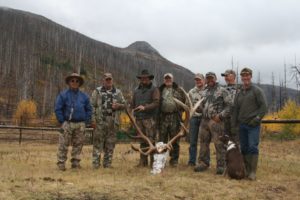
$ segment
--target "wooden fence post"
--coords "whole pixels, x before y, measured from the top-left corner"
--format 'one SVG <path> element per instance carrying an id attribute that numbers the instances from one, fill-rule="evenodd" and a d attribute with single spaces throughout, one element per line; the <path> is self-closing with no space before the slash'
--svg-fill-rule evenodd
<path id="1" fill-rule="evenodd" d="M 22 129 L 20 127 L 19 132 L 20 132 L 19 137 L 19 146 L 21 144 L 22 140 Z"/>

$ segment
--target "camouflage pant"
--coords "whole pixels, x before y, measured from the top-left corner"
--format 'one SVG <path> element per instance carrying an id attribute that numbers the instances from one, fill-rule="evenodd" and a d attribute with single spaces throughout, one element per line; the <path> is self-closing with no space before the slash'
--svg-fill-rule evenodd
<path id="1" fill-rule="evenodd" d="M 159 141 L 166 143 L 178 133 L 180 128 L 180 123 L 178 113 L 172 113 L 174 114 L 163 115 L 160 122 L 160 128 L 159 133 L 160 133 L 159 137 Z M 170 157 L 171 157 L 170 163 L 175 162 L 173 163 L 178 163 L 180 147 L 179 142 L 179 140 L 177 140 L 177 141 L 173 143 L 173 149 L 170 153 Z"/>
<path id="2" fill-rule="evenodd" d="M 100 166 L 101 153 L 103 150 L 104 154 L 103 163 L 103 167 L 110 167 L 112 162 L 113 154 L 115 146 L 117 140 L 116 136 L 115 125 L 113 118 L 109 116 L 107 116 L 106 118 L 105 116 L 105 121 L 100 124 L 97 124 L 96 128 L 94 132 L 93 143 L 93 147 L 92 160 L 93 166 L 97 167 Z"/>
<path id="3" fill-rule="evenodd" d="M 137 119 L 136 122 L 139 127 L 144 134 L 150 139 L 153 141 L 153 145 L 155 142 L 156 136 L 156 132 L 155 121 L 151 118 L 149 119 Z M 140 154 L 140 164 L 144 166 L 148 165 L 148 156 L 146 156 L 142 154 Z M 140 144 L 140 147 L 143 148 L 150 146 L 144 141 L 143 140 Z M 152 165 L 153 159 L 153 154 L 150 155 L 150 161 Z"/>
<path id="4" fill-rule="evenodd" d="M 224 167 L 225 161 L 225 148 L 223 143 L 219 140 L 219 136 L 223 135 L 224 133 L 224 127 L 223 122 L 217 123 L 215 121 L 208 119 L 202 119 L 202 121 L 200 127 L 200 133 L 201 131 L 200 138 L 200 150 L 199 157 L 198 161 L 200 165 L 203 164 L 207 166 L 211 165 L 210 164 L 210 150 L 209 146 L 211 141 L 211 139 L 214 143 L 216 151 L 216 155 L 217 167 Z"/>
<path id="5" fill-rule="evenodd" d="M 85 137 L 84 138 L 85 124 L 84 122 L 72 123 L 74 122 L 65 122 L 63 126 L 64 132 L 59 135 L 59 144 L 57 157 L 58 161 L 58 164 L 63 164 L 65 163 L 67 159 L 68 147 L 70 145 L 72 145 L 72 150 L 71 155 L 72 159 L 71 160 L 72 164 L 76 165 L 79 164 L 80 160 L 80 156 L 82 149 Z"/>

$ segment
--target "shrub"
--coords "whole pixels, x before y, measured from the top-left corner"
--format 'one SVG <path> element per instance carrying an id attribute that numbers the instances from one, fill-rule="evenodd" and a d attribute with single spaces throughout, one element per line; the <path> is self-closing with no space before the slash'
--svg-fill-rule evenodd
<path id="1" fill-rule="evenodd" d="M 14 115 L 14 119 L 15 119 L 17 125 L 27 125 L 36 119 L 37 110 L 37 106 L 35 102 L 36 101 L 30 100 L 22 100 L 18 103 L 16 111 Z"/>

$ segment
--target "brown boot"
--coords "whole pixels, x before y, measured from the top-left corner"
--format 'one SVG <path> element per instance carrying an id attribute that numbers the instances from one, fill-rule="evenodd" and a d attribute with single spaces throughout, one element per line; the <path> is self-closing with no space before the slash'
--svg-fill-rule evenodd
<path id="1" fill-rule="evenodd" d="M 147 156 L 140 154 L 140 159 L 138 165 L 135 166 L 137 167 L 147 167 L 148 165 L 148 156 Z"/>
<path id="2" fill-rule="evenodd" d="M 66 170 L 65 163 L 62 163 L 58 162 L 57 165 L 59 170 L 61 171 L 65 171 Z"/>

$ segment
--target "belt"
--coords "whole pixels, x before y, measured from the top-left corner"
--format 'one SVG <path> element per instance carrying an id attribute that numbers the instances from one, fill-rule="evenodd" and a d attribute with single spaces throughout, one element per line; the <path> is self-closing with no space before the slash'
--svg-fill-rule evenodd
<path id="1" fill-rule="evenodd" d="M 164 112 L 161 114 L 166 115 L 178 114 L 178 112 Z"/>
<path id="2" fill-rule="evenodd" d="M 69 120 L 68 122 L 77 123 L 84 122 L 86 121 L 78 120 Z"/>
<path id="3" fill-rule="evenodd" d="M 103 113 L 103 115 L 104 117 L 109 116 L 113 116 L 113 113 Z"/>

